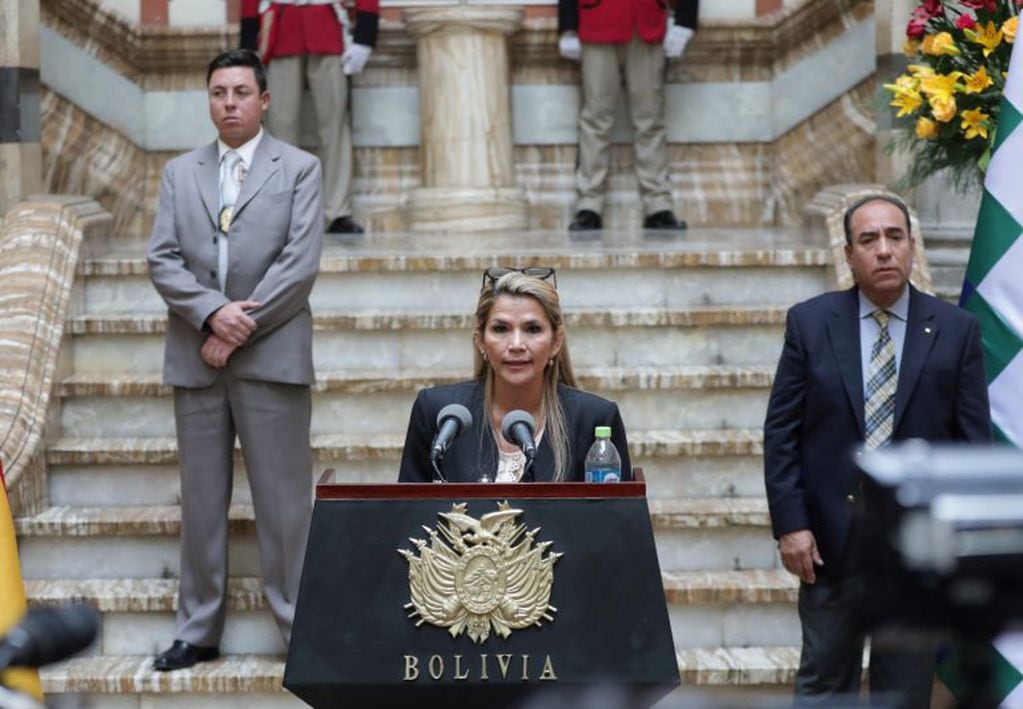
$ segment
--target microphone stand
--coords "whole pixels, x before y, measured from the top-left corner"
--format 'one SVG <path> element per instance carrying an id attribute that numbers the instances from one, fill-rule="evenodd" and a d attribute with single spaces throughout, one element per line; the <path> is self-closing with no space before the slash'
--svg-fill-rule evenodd
<path id="1" fill-rule="evenodd" d="M 430 461 L 434 474 L 433 483 L 446 483 L 447 481 L 446 477 L 443 473 L 439 464 L 441 459 L 437 456 L 431 454 Z"/>
<path id="2" fill-rule="evenodd" d="M 527 482 L 535 482 L 534 460 L 534 456 L 527 456 L 522 477 L 522 481 Z"/>

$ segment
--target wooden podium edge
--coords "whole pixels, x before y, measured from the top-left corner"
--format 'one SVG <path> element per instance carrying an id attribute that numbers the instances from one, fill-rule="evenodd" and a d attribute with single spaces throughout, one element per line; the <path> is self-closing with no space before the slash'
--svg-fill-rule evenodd
<path id="1" fill-rule="evenodd" d="M 329 483 L 334 471 L 330 470 L 324 472 L 316 486 L 316 500 L 399 499 L 480 499 L 499 498 L 522 499 L 571 499 L 646 498 L 646 483 L 637 481 L 616 483 L 578 483 L 574 482 L 546 483 L 401 483 L 382 484 L 362 483 Z"/>

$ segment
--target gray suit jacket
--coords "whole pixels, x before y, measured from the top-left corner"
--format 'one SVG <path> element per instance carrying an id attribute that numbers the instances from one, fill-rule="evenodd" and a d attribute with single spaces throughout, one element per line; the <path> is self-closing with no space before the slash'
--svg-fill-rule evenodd
<path id="1" fill-rule="evenodd" d="M 323 237 L 320 163 L 315 157 L 263 133 L 237 201 L 229 235 L 229 264 L 225 292 L 220 291 L 217 278 L 218 244 L 219 174 L 217 147 L 215 142 L 171 160 L 164 169 L 159 206 L 149 244 L 148 257 L 150 277 L 169 309 L 163 380 L 169 385 L 192 388 L 210 386 L 219 372 L 202 361 L 199 350 L 211 331 L 205 320 L 228 301 L 257 300 L 262 305 L 249 313 L 258 325 L 248 341 L 231 355 L 226 368 L 236 377 L 294 384 L 312 384 L 314 380 L 312 357 L 312 320 L 308 297 L 318 270 Z"/>

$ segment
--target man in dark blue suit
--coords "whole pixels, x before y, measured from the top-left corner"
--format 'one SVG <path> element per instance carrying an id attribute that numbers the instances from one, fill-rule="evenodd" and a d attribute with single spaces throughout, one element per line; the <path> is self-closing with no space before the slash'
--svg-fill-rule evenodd
<path id="1" fill-rule="evenodd" d="M 853 569 L 849 542 L 852 513 L 861 490 L 853 450 L 882 447 L 894 440 L 921 438 L 930 441 L 989 442 L 991 430 L 979 326 L 971 314 L 917 290 L 908 282 L 915 248 L 907 209 L 899 199 L 879 193 L 856 202 L 845 212 L 846 258 L 858 285 L 846 291 L 827 293 L 794 306 L 788 313 L 784 345 L 770 398 L 764 432 L 765 481 L 773 529 L 785 568 L 801 579 L 798 607 L 804 639 L 795 689 L 798 704 L 833 704 L 836 695 L 855 695 L 859 688 L 865 635 L 856 618 L 863 595 L 863 580 Z M 897 693 L 899 707 L 928 707 L 934 664 L 933 653 L 888 650 L 876 647 L 872 648 L 869 678 L 872 692 Z"/>

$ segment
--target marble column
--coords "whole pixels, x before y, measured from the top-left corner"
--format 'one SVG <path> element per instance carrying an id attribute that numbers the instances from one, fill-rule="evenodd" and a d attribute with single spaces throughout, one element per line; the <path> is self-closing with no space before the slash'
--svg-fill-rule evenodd
<path id="1" fill-rule="evenodd" d="M 39 192 L 41 187 L 40 109 L 39 92 L 39 0 L 0 0 L 0 216 L 9 207 L 29 194 Z"/>
<path id="2" fill-rule="evenodd" d="M 507 37 L 521 24 L 522 10 L 515 6 L 451 5 L 404 9 L 404 23 L 417 40 L 421 127 L 420 157 L 421 185 L 410 194 L 407 210 L 408 227 L 414 231 L 465 231 L 519 229 L 526 227 L 526 197 L 516 181 L 512 145 L 509 63 Z"/>

